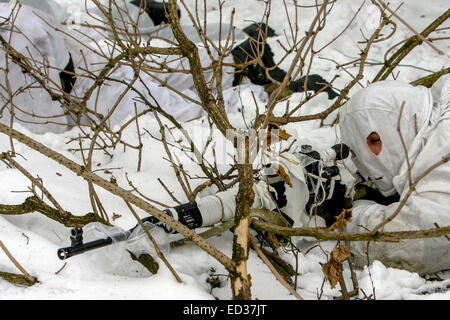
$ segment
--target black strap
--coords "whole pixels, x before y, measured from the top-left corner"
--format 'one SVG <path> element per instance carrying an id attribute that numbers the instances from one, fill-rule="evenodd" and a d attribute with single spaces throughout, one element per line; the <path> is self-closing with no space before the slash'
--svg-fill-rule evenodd
<path id="1" fill-rule="evenodd" d="M 196 202 L 187 203 L 171 208 L 177 212 L 178 216 L 178 221 L 190 229 L 194 229 L 201 226 L 203 222 L 201 214 L 199 210 Z M 149 222 L 154 224 L 164 229 L 168 233 L 177 233 L 171 227 L 157 219 L 155 216 L 150 216 L 143 219 L 144 222 Z M 163 211 L 170 216 L 173 217 L 172 212 L 168 209 L 164 209 Z"/>
<path id="2" fill-rule="evenodd" d="M 184 204 L 174 207 L 178 215 L 178 220 L 184 225 L 191 229 L 194 229 L 201 226 L 203 221 L 202 222 L 202 217 L 196 202 L 192 202 Z"/>

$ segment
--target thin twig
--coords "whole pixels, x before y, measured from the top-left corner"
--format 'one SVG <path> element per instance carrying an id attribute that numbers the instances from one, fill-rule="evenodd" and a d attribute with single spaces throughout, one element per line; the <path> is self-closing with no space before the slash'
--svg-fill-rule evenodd
<path id="1" fill-rule="evenodd" d="M 258 255 L 268 267 L 270 270 L 274 275 L 279 282 L 293 295 L 299 300 L 303 300 L 303 299 L 286 281 L 278 272 L 267 257 L 264 254 L 260 248 L 259 248 L 251 234 L 249 234 L 250 243 L 252 247 L 257 253 Z"/>
<path id="2" fill-rule="evenodd" d="M 425 42 L 432 48 L 440 55 L 444 55 L 444 52 L 443 52 L 437 48 L 425 37 L 421 34 L 419 33 L 413 28 L 404 20 L 397 14 L 386 5 L 383 1 L 379 0 L 377 0 L 382 6 L 394 16 L 403 24 L 409 29 L 420 39 Z"/>
<path id="3" fill-rule="evenodd" d="M 37 282 L 37 279 L 31 276 L 19 263 L 12 255 L 8 250 L 1 240 L 0 241 L 0 247 L 8 257 L 11 261 L 22 273 L 31 283 L 33 283 Z"/>
<path id="4" fill-rule="evenodd" d="M 47 198 L 54 206 L 62 217 L 64 217 L 68 216 L 68 214 L 59 204 L 54 198 L 51 194 L 38 179 L 34 178 L 29 172 L 20 165 L 7 153 L 3 153 L 4 154 L 1 154 L 5 157 L 1 157 L 10 163 L 10 164 L 16 168 L 24 175 L 35 185 L 43 192 Z"/>
<path id="5" fill-rule="evenodd" d="M 409 159 L 408 152 L 401 130 L 401 119 L 403 111 L 405 105 L 405 101 L 403 101 L 401 106 L 398 118 L 397 125 L 397 130 L 399 134 L 399 135 L 405 155 L 407 165 L 409 182 L 409 187 L 412 187 L 411 167 Z"/>
<path id="6" fill-rule="evenodd" d="M 181 279 L 173 268 L 169 263 L 159 248 L 159 247 L 153 236 L 151 234 L 137 214 L 131 205 L 128 201 L 124 201 L 129 209 L 138 222 L 140 226 L 144 231 L 148 237 L 151 241 L 154 247 L 157 254 L 165 264 L 167 267 L 169 269 L 176 279 L 178 283 L 182 283 Z"/>

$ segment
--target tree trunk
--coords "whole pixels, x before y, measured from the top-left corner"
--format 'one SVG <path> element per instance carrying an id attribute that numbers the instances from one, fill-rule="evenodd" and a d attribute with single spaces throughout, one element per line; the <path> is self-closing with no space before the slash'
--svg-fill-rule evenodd
<path id="1" fill-rule="evenodd" d="M 249 251 L 249 235 L 248 231 L 250 223 L 251 213 L 251 207 L 254 201 L 253 178 L 253 170 L 252 165 L 249 161 L 249 140 L 246 136 L 242 141 L 238 142 L 237 149 L 239 156 L 238 172 L 239 174 L 239 190 L 236 199 L 236 210 L 233 243 L 233 247 L 232 258 L 236 266 L 235 272 L 231 274 L 233 299 L 238 300 L 251 300 L 251 278 L 247 271 L 247 263 Z"/>

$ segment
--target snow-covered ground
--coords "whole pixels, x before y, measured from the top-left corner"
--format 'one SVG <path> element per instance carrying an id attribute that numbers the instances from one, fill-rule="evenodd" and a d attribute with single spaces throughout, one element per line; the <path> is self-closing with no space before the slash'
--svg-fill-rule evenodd
<path id="1" fill-rule="evenodd" d="M 70 229 L 37 213 L 20 216 L 0 216 L 0 239 L 23 267 L 40 282 L 30 287 L 15 285 L 0 279 L 0 299 L 215 299 L 231 299 L 230 282 L 222 265 L 202 250 L 191 244 L 171 249 L 165 256 L 181 278 L 182 283 L 178 283 L 172 274 L 159 259 L 159 272 L 154 276 L 131 258 L 122 245 L 111 246 L 62 261 L 55 255 L 58 248 L 69 245 Z M 142 169 L 137 173 L 137 151 L 128 148 L 125 153 L 121 147 L 114 150 L 112 159 L 99 153 L 95 154 L 95 166 L 105 178 L 115 177 L 120 186 L 128 188 L 125 173 L 136 187 L 153 199 L 169 204 L 175 204 L 156 179 L 161 178 L 179 199 L 186 200 L 166 157 L 163 145 L 146 134 L 142 138 L 143 147 Z M 425 280 L 417 274 L 387 267 L 374 260 L 367 268 L 356 270 L 360 288 L 359 298 L 372 295 L 379 299 L 450 299 L 450 279 L 438 282 Z M 79 216 L 92 211 L 88 195 L 88 184 L 74 173 L 15 141 L 15 151 L 22 156 L 16 160 L 34 175 L 39 177 L 64 209 Z M 312 62 L 311 73 L 318 73 L 330 81 L 336 73 L 340 76 L 333 85 L 341 89 L 351 78 L 346 71 L 336 70 L 336 63 L 341 64 L 357 58 L 363 45 L 357 43 L 375 27 L 376 11 L 367 0 L 360 13 L 343 35 L 320 53 Z M 321 249 L 332 250 L 334 242 L 322 242 L 322 248 L 301 251 L 298 258 L 298 293 L 306 299 L 317 299 L 322 287 L 323 279 L 320 263 L 326 262 L 326 256 Z M 408 82 L 450 66 L 449 56 L 439 54 L 424 43 L 402 61 L 395 74 L 397 78 Z M 264 263 L 251 250 L 248 263 L 248 270 L 252 277 L 252 295 L 254 299 L 283 300 L 296 299 L 276 279 Z M 397 13 L 419 32 L 448 8 L 448 0 L 408 0 L 402 6 Z M 363 1 L 339 0 L 334 6 L 327 19 L 327 23 L 314 45 L 318 49 L 341 32 Z M 0 204 L 20 204 L 31 193 L 21 192 L 27 190 L 31 183 L 17 170 L 9 169 L 2 163 L 0 167 Z M 336 143 L 336 129 L 332 127 L 320 127 L 319 121 L 289 124 L 288 130 L 295 131 L 302 140 L 319 148 Z M 227 0 L 223 6 L 223 17 L 227 19 L 235 7 L 234 21 L 237 28 L 243 28 L 251 22 L 260 20 L 265 8 L 262 1 Z M 24 130 L 30 136 L 79 163 L 83 162 L 79 154 L 68 151 L 69 147 L 78 148 L 78 141 L 68 145 L 66 141 L 79 135 L 78 129 L 62 134 L 35 135 Z M 113 223 L 126 230 L 137 223 L 123 202 L 97 186 L 96 190 L 110 217 L 114 213 L 122 215 Z M 283 1 L 273 1 L 269 23 L 279 36 L 269 40 L 276 57 L 283 53 L 283 49 L 276 41 L 284 42 L 283 30 L 289 33 Z M 397 26 L 396 34 L 384 43 L 375 44 L 367 61 L 382 63 L 384 53 L 388 48 L 412 35 L 410 30 L 395 19 Z M 331 105 L 325 93 L 303 106 L 302 114 L 316 113 Z M 232 250 L 232 233 L 226 232 L 220 236 L 209 239 L 212 244 L 230 257 Z M 298 9 L 298 20 L 301 35 L 307 30 L 316 10 L 307 7 Z M 254 114 L 252 94 L 244 90 L 240 102 L 248 119 Z M 140 118 L 140 126 L 157 136 L 159 131 L 158 123 L 150 115 Z M 208 22 L 219 23 L 218 1 L 207 1 Z M 67 15 L 73 15 L 82 0 L 57 0 Z M 0 271 L 18 273 L 11 261 L 0 250 Z M 366 85 L 380 69 L 379 65 L 367 66 L 361 85 Z M 337 288 L 332 289 L 326 282 L 320 299 L 330 299 L 341 294 Z M 211 289 L 207 280 L 212 273 L 222 279 L 223 287 Z M 131 127 L 123 134 L 126 141 L 137 143 L 136 131 Z M 10 142 L 8 136 L 0 135 L 0 151 L 10 150 Z M 433 43 L 448 55 L 450 45 L 448 39 Z M 185 127 L 191 133 L 202 125 L 202 120 L 187 123 Z M 280 255 L 295 267 L 296 261 L 294 255 L 280 251 Z M 229 115 L 233 124 L 243 125 L 242 114 Z M 199 169 L 187 163 L 184 168 L 194 175 Z M 449 30 L 437 31 L 434 37 L 448 37 Z M 182 8 L 182 24 L 190 25 L 189 19 Z M 295 93 L 290 99 L 293 105 L 303 97 Z M 348 65 L 347 70 L 355 75 L 359 66 Z M 347 269 L 344 273 L 347 285 L 351 283 Z M 391 7 L 396 7 L 401 1 L 391 0 Z M 287 59 L 280 66 L 285 69 L 290 65 Z M 196 0 L 186 0 L 187 4 L 193 7 Z M 292 19 L 295 10 L 289 10 Z M 353 92 L 362 87 L 355 85 Z M 298 1 L 309 4 L 315 1 Z M 200 182 L 193 180 L 193 187 Z M 285 1 L 292 8 L 291 1 Z"/>

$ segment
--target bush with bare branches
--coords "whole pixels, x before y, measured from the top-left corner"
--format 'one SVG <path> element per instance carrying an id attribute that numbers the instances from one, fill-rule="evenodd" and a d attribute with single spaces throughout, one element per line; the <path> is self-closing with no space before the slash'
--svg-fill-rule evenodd
<path id="1" fill-rule="evenodd" d="M 30 39 L 24 25 L 14 22 L 28 7 L 9 4 L 10 14 L 1 21 L 2 72 L 0 132 L 9 138 L 6 145 L 2 139 L 1 159 L 5 166 L 18 170 L 31 184 L 31 195 L 21 204 L 0 204 L 0 215 L 9 216 L 38 212 L 66 227 L 80 227 L 93 223 L 129 228 L 150 214 L 181 237 L 170 245 L 176 247 L 190 241 L 216 260 L 226 271 L 231 280 L 232 299 L 252 299 L 252 279 L 247 265 L 251 247 L 291 294 L 300 299 L 297 285 L 299 250 L 290 237 L 311 237 L 317 239 L 328 260 L 321 268 L 333 287 L 339 282 L 343 299 L 358 294 L 358 283 L 349 249 L 351 241 L 385 242 L 446 236 L 449 232 L 449 225 L 438 226 L 434 229 L 398 232 L 379 232 L 377 228 L 366 233 L 346 233 L 345 228 L 347 211 L 343 211 L 339 225 L 327 230 L 319 227 L 291 227 L 278 215 L 262 210 L 254 210 L 255 188 L 254 180 L 271 157 L 280 157 L 291 148 L 296 137 L 290 134 L 298 124 L 319 123 L 327 133 L 334 133 L 338 110 L 349 100 L 352 91 L 392 76 L 410 52 L 417 47 L 431 56 L 445 54 L 433 44 L 440 42 L 431 36 L 448 20 L 449 10 L 445 11 L 421 32 L 415 30 L 391 7 L 380 0 L 364 1 L 357 11 L 339 24 L 341 29 L 330 32 L 327 24 L 339 7 L 336 1 L 323 1 L 305 5 L 300 1 L 283 1 L 275 11 L 272 1 L 257 1 L 261 13 L 255 23 L 264 26 L 252 40 L 236 28 L 236 12 L 221 1 L 213 5 L 204 1 L 172 0 L 164 1 L 164 23 L 154 26 L 145 10 L 145 1 L 141 1 L 142 9 L 124 0 L 94 1 L 80 3 L 78 16 L 54 23 L 41 12 L 33 12 L 41 27 L 60 38 L 51 42 L 65 44 L 61 58 L 39 50 L 39 37 Z M 205 233 L 198 233 L 168 214 L 165 209 L 187 202 L 193 202 L 201 196 L 230 190 L 235 194 L 235 211 L 230 221 L 215 221 Z M 34 156 L 57 162 L 63 172 L 59 184 L 51 185 L 36 174 L 30 158 L 25 165 L 20 153 L 32 149 Z M 158 258 L 130 252 L 132 257 L 156 274 L 159 260 L 164 263 L 179 283 L 183 281 L 151 234 L 146 232 Z M 63 185 L 77 183 L 84 181 L 75 198 L 84 200 L 78 208 L 59 203 Z M 405 80 L 430 87 L 438 77 L 448 72 L 448 68 L 424 77 L 423 70 L 413 68 Z M 349 44 L 347 33 L 368 9 L 372 19 L 361 31 L 361 38 L 350 40 L 353 46 L 345 53 L 343 47 Z M 213 237 L 231 229 L 233 233 L 231 257 L 214 244 Z M 269 27 L 274 12 L 285 15 L 285 23 L 273 41 Z M 64 131 L 66 150 L 53 148 L 51 139 L 58 135 L 35 135 L 49 131 Z M 267 131 L 274 128 L 292 137 L 281 144 L 267 142 Z M 246 61 L 239 60 L 232 52 L 245 38 L 252 52 L 246 52 Z M 343 276 L 343 261 L 348 261 L 354 289 L 348 292 Z M 411 29 L 411 37 L 395 44 L 398 25 Z M 280 250 L 288 252 L 298 265 L 296 269 L 283 260 Z M 154 157 L 164 158 L 167 168 L 152 168 Z M 328 74 L 317 77 L 316 63 L 327 65 Z M 34 284 L 36 280 L 21 267 L 24 277 L 20 283 Z M 251 72 L 257 72 L 265 82 L 247 81 Z M 135 182 L 153 179 L 150 191 Z M 332 250 L 327 253 L 321 242 L 333 239 Z M 413 181 L 403 200 L 409 197 L 418 181 Z M 19 40 L 11 32 L 16 27 L 23 38 Z M 255 241 L 254 234 L 264 235 L 262 244 Z M 127 168 L 116 168 L 126 156 Z M 11 274 L 0 274 L 6 279 L 17 281 Z M 33 95 L 40 96 L 39 104 L 33 103 Z M 177 184 L 164 181 L 170 175 Z M 448 156 L 435 165 L 441 165 L 448 161 Z M 19 84 L 11 79 L 27 78 Z M 274 57 L 269 54 L 272 47 L 276 48 Z M 212 5 L 215 19 L 209 15 Z M 396 212 L 384 224 L 395 218 Z"/>

